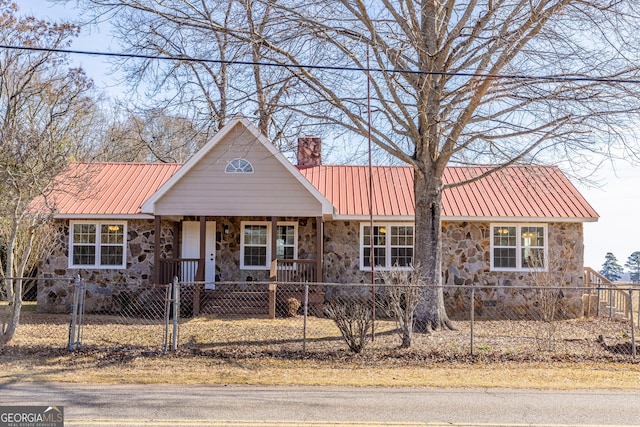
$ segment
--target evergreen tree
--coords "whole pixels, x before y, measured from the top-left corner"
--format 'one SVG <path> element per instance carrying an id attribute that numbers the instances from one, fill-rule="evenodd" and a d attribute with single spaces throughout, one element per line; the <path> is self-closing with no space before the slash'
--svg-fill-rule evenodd
<path id="1" fill-rule="evenodd" d="M 623 271 L 623 267 L 618 263 L 617 259 L 613 253 L 608 252 L 605 257 L 605 261 L 602 266 L 602 269 L 598 272 L 610 281 L 613 282 L 619 279 Z"/>
<path id="2" fill-rule="evenodd" d="M 634 251 L 628 258 L 624 266 L 630 270 L 630 276 L 633 283 L 640 283 L 640 251 Z"/>

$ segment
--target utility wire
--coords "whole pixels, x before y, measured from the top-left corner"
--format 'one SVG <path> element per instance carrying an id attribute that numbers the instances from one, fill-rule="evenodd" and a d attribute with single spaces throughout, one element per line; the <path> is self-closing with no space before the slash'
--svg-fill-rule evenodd
<path id="1" fill-rule="evenodd" d="M 363 67 L 351 67 L 320 65 L 311 65 L 287 63 L 221 60 L 202 58 L 195 58 L 184 55 L 176 56 L 171 56 L 136 54 L 65 49 L 58 49 L 37 47 L 5 45 L 0 44 L 0 48 L 13 50 L 17 50 L 97 56 L 122 58 L 143 59 L 175 61 L 196 62 L 229 65 L 241 65 L 274 67 L 315 70 L 345 71 L 353 71 L 371 73 L 383 73 L 450 76 L 491 78 L 496 79 L 519 80 L 533 80 L 555 82 L 588 82 L 640 84 L 640 79 L 629 79 L 602 77 L 574 76 L 545 76 L 510 74 L 488 74 L 469 72 L 426 71 L 418 70 L 373 68 Z"/>

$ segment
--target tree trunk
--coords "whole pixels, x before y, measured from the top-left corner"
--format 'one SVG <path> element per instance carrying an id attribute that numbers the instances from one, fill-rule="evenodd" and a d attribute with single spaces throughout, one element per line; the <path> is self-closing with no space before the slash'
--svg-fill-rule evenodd
<path id="1" fill-rule="evenodd" d="M 23 283 L 24 272 L 27 261 L 31 253 L 35 236 L 35 227 L 30 227 L 28 240 L 20 261 L 16 268 L 14 251 L 18 234 L 18 221 L 14 221 L 14 225 L 12 229 L 11 237 L 7 246 L 7 264 L 4 271 L 8 273 L 4 279 L 4 284 L 7 296 L 8 304 L 4 312 L 0 312 L 0 346 L 8 343 L 13 337 L 19 325 L 22 305 Z"/>
<path id="2" fill-rule="evenodd" d="M 425 284 L 423 297 L 416 310 L 415 330 L 419 332 L 429 332 L 433 330 L 448 329 L 455 329 L 449 319 L 445 309 L 442 282 L 442 252 L 440 240 L 441 236 L 441 212 L 442 178 L 434 171 L 423 172 L 416 170 L 414 174 L 415 210 L 415 230 L 414 263 Z"/>
<path id="3" fill-rule="evenodd" d="M 18 327 L 22 305 L 22 279 L 6 279 L 5 281 L 7 288 L 11 287 L 13 290 L 13 298 L 8 300 L 8 306 L 4 307 L 4 312 L 0 311 L 0 345 L 3 345 L 9 342 L 13 337 Z"/>

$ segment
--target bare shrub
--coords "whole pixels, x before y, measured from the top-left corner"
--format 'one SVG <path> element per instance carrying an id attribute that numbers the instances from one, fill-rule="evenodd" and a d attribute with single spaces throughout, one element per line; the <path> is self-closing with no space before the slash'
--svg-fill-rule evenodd
<path id="1" fill-rule="evenodd" d="M 531 274 L 532 283 L 536 290 L 538 314 L 542 327 L 536 329 L 536 342 L 541 351 L 553 351 L 555 346 L 555 337 L 557 326 L 556 320 L 562 309 L 561 301 L 566 296 L 562 289 L 570 285 L 570 270 L 575 257 L 575 242 L 567 240 L 561 247 L 553 247 L 549 249 L 547 261 L 542 252 L 535 253 L 529 257 L 528 263 L 532 267 Z"/>
<path id="2" fill-rule="evenodd" d="M 396 266 L 389 271 L 379 273 L 385 282 L 385 306 L 386 314 L 395 319 L 398 326 L 398 332 L 402 341 L 399 348 L 410 348 L 413 334 L 415 319 L 415 312 L 417 307 L 422 300 L 423 296 L 424 281 L 421 277 L 416 268 L 412 266 L 409 270 L 401 269 Z"/>
<path id="3" fill-rule="evenodd" d="M 343 338 L 352 352 L 359 353 L 364 349 L 368 342 L 369 338 L 369 334 L 373 324 L 371 302 L 365 297 L 358 295 L 351 295 L 347 296 L 343 295 L 330 299 L 325 305 L 325 312 L 327 316 L 334 321 L 340 331 Z"/>

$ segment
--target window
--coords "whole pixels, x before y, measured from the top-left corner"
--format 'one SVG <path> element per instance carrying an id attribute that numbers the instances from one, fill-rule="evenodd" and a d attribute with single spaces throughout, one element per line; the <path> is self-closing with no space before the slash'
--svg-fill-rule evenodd
<path id="1" fill-rule="evenodd" d="M 494 271 L 525 270 L 539 267 L 546 268 L 546 225 L 540 225 L 496 224 L 491 226 L 491 269 Z"/>
<path id="2" fill-rule="evenodd" d="M 125 258 L 126 250 L 126 222 L 71 222 L 70 227 L 70 246 L 69 267 L 74 268 L 81 267 L 104 268 L 126 268 L 126 262 Z"/>
<path id="3" fill-rule="evenodd" d="M 230 161 L 226 166 L 225 173 L 254 173 L 253 167 L 251 163 L 245 159 L 239 158 Z"/>
<path id="4" fill-rule="evenodd" d="M 269 269 L 271 261 L 271 245 L 272 240 L 271 227 L 271 223 L 266 221 L 256 222 L 242 222 L 241 255 L 240 263 L 242 269 Z M 297 254 L 298 238 L 297 223 L 293 222 L 283 222 L 277 224 L 276 237 L 276 259 L 297 259 Z"/>
<path id="5" fill-rule="evenodd" d="M 395 266 L 402 268 L 411 266 L 413 258 L 414 234 L 414 226 L 407 224 L 374 224 L 373 229 L 373 238 L 371 235 L 371 227 L 369 224 L 361 223 L 360 254 L 360 269 L 370 269 L 371 265 L 371 244 L 373 240 L 373 248 L 374 262 L 376 267 L 382 269 L 389 269 Z"/>
<path id="6" fill-rule="evenodd" d="M 296 226 L 292 224 L 283 225 L 277 224 L 276 259 L 295 259 L 297 255 L 297 233 Z"/>

